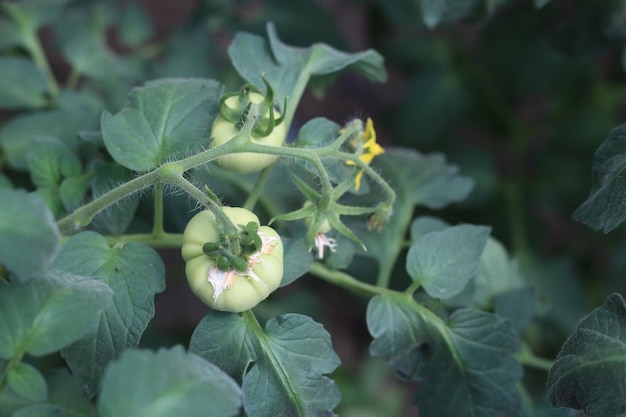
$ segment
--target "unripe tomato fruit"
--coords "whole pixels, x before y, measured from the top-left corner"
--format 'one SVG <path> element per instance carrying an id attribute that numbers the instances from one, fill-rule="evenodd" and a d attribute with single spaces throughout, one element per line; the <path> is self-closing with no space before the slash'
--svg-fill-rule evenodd
<path id="1" fill-rule="evenodd" d="M 203 245 L 208 242 L 219 242 L 221 237 L 214 214 L 207 210 L 197 214 L 190 220 L 185 229 L 183 237 L 182 255 L 186 263 L 185 271 L 191 289 L 204 303 L 217 310 L 232 312 L 241 312 L 251 309 L 264 299 L 280 285 L 283 274 L 283 246 L 279 235 L 271 228 L 267 226 L 259 226 L 258 233 L 263 241 L 263 249 L 251 256 L 250 269 L 246 272 L 250 272 L 260 279 L 262 284 L 245 272 L 230 271 L 234 279 L 229 287 L 225 289 L 215 298 L 215 288 L 209 280 L 209 273 L 216 273 L 216 261 L 203 253 Z M 241 208 L 224 207 L 223 209 L 227 217 L 240 229 L 240 225 L 246 225 L 250 222 L 260 223 L 257 216 L 248 210 Z"/>
<path id="2" fill-rule="evenodd" d="M 318 234 L 323 234 L 328 233 L 331 229 L 332 231 L 332 226 L 328 220 L 324 220 L 316 232 Z M 309 216 L 304 218 L 304 224 L 308 227 L 306 228 L 310 227 L 313 221 L 313 216 Z M 311 201 L 307 200 L 303 205 L 303 207 L 311 206 L 312 202 Z"/>
<path id="3" fill-rule="evenodd" d="M 232 171 L 242 173 L 251 173 L 259 171 L 273 163 L 279 157 L 275 155 L 252 153 L 233 153 L 218 158 L 217 163 L 219 166 Z M 212 128 L 211 135 L 213 146 L 218 146 L 228 142 L 238 133 L 234 122 L 229 121 L 219 115 L 215 121 Z M 286 123 L 280 123 L 274 127 L 272 131 L 268 136 L 257 138 L 251 136 L 251 141 L 258 144 L 279 147 L 284 145 L 287 135 Z M 253 103 L 258 104 L 264 99 L 263 95 L 254 92 L 250 92 L 249 97 Z M 226 100 L 226 104 L 231 107 L 236 107 L 238 98 L 232 97 Z M 275 111 L 274 114 L 276 119 L 280 118 L 280 113 Z M 269 113 L 263 116 L 269 117 Z"/>

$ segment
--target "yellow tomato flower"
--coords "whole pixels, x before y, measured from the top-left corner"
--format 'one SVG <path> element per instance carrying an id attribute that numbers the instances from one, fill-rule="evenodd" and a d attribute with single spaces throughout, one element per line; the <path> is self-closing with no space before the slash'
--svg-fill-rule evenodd
<path id="1" fill-rule="evenodd" d="M 372 119 L 368 117 L 364 130 L 361 134 L 360 143 L 355 140 L 351 142 L 356 149 L 361 151 L 359 159 L 366 164 L 369 165 L 374 158 L 376 156 L 384 153 L 384 149 L 376 142 L 376 133 L 374 128 Z M 358 192 L 360 188 L 361 180 L 365 170 L 360 170 L 355 177 L 355 188 Z M 346 161 L 346 165 L 355 165 L 354 161 Z"/>

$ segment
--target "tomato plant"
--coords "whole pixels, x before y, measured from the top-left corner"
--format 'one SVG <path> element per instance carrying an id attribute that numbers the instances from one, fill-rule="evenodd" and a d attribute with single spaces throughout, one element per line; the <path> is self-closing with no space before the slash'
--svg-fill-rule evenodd
<path id="1" fill-rule="evenodd" d="M 0 7 L 0 417 L 8 416 L 350 416 L 525 417 L 622 416 L 626 407 L 624 264 L 624 149 L 623 100 L 625 96 L 623 1 L 484 0 L 329 2 L 180 1 L 175 7 L 139 1 L 3 0 Z"/>

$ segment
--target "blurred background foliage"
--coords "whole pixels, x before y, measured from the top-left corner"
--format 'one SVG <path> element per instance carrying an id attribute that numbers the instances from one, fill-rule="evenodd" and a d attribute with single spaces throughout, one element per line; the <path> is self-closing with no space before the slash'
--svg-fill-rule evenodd
<path id="1" fill-rule="evenodd" d="M 171 76 L 217 78 L 231 90 L 240 87 L 241 81 L 230 65 L 226 50 L 235 32 L 244 31 L 265 35 L 266 22 L 273 21 L 284 43 L 306 46 L 322 41 L 344 51 L 358 51 L 373 47 L 385 57 L 390 81 L 378 86 L 353 73 L 342 74 L 321 100 L 307 92 L 296 115 L 295 128 L 313 117 L 323 116 L 342 124 L 353 117 L 373 117 L 381 144 L 408 147 L 424 152 L 441 152 L 477 183 L 469 199 L 442 212 L 431 213 L 421 208 L 415 215 L 436 214 L 451 223 L 474 223 L 492 226 L 492 235 L 502 241 L 537 288 L 536 322 L 524 334 L 536 353 L 552 359 L 581 316 L 600 304 L 609 292 L 624 292 L 626 268 L 624 226 L 606 236 L 571 220 L 571 214 L 585 199 L 591 186 L 591 167 L 594 151 L 613 128 L 626 119 L 626 86 L 624 48 L 626 37 L 626 4 L 620 0 L 417 0 L 154 0 L 109 2 L 81 0 L 68 3 L 62 18 L 43 25 L 41 36 L 54 73 L 63 84 L 81 86 L 81 91 L 97 91 L 104 107 L 117 112 L 131 87 L 149 79 Z M 339 415 L 405 416 L 413 387 L 390 384 L 393 379 L 388 370 L 375 360 L 366 359 L 369 340 L 364 321 L 365 301 L 317 281 L 301 280 L 295 287 L 283 289 L 276 301 L 263 306 L 259 313 L 269 315 L 287 310 L 302 312 L 326 324 L 344 364 L 336 377 L 344 396 Z M 170 288 L 157 303 L 157 328 L 151 328 L 144 342 L 186 339 L 203 314 L 203 305 L 191 301 L 181 309 L 180 298 L 189 298 L 178 253 L 165 251 Z M 185 224 L 176 211 L 182 208 L 188 216 L 187 202 L 171 197 L 169 225 L 174 230 Z M 545 389 L 545 374 L 528 372 L 527 379 L 535 379 L 538 393 Z M 221 190 L 226 197 L 236 201 L 239 188 L 229 185 Z M 12 113 L 4 112 L 0 118 L 7 121 Z"/>

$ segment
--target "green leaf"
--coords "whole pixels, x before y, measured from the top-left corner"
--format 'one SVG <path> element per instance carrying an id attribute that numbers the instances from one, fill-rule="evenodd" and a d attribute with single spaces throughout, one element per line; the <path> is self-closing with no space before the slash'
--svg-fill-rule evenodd
<path id="1" fill-rule="evenodd" d="M 573 214 L 573 218 L 595 229 L 606 233 L 614 229 L 626 219 L 626 182 L 624 174 L 626 170 L 626 123 L 610 131 L 609 136 L 600 146 L 595 153 L 592 171 L 593 181 L 591 192 L 586 200 Z"/>
<path id="2" fill-rule="evenodd" d="M 131 79 L 135 77 L 133 70 L 118 56 L 109 48 L 103 35 L 98 32 L 91 32 L 81 36 L 74 36 L 63 45 L 63 54 L 77 74 L 83 75 L 97 80 L 118 79 Z"/>
<path id="3" fill-rule="evenodd" d="M 449 227 L 448 223 L 442 220 L 435 217 L 427 216 L 421 216 L 413 220 L 410 227 L 410 241 L 415 242 L 419 238 L 431 232 L 441 231 Z"/>
<path id="4" fill-rule="evenodd" d="M 31 179 L 35 185 L 39 187 L 50 186 L 57 186 L 63 177 L 79 175 L 82 170 L 82 166 L 79 158 L 74 155 L 64 143 L 53 137 L 41 137 L 34 140 L 33 146 L 28 152 L 27 158 Z"/>
<path id="5" fill-rule="evenodd" d="M 45 379 L 48 389 L 47 400 L 43 403 L 33 404 L 17 394 L 8 385 L 0 394 L 0 417 L 13 416 L 32 417 L 39 416 L 62 417 L 95 417 L 95 410 L 92 404 L 86 397 L 80 382 L 64 368 L 60 369 L 55 369 L 44 373 Z"/>
<path id="6" fill-rule="evenodd" d="M 151 170 L 166 162 L 174 160 L 208 145 L 208 132 L 217 112 L 217 104 L 221 95 L 221 87 L 216 81 L 200 79 L 163 79 L 149 82 L 142 87 L 136 88 L 131 91 L 126 107 L 115 115 L 105 112 L 102 117 L 102 130 L 104 143 L 115 160 L 122 165 L 134 171 L 143 172 Z"/>
<path id="7" fill-rule="evenodd" d="M 20 115 L 13 118 L 0 128 L 0 146 L 5 154 L 8 164 L 15 169 L 25 170 L 27 166 L 27 155 L 32 148 L 33 139 L 41 137 L 54 137 L 60 140 L 73 150 L 78 143 L 77 132 L 81 130 L 88 130 L 94 127 L 97 122 L 97 116 L 101 110 L 102 103 L 96 98 L 87 94 L 67 92 L 62 92 L 58 100 L 58 108 L 54 110 L 39 111 Z"/>
<path id="8" fill-rule="evenodd" d="M 510 258 L 505 248 L 500 242 L 495 239 L 490 237 L 487 242 L 481 258 L 478 272 L 474 280 L 474 289 L 471 306 L 475 308 L 484 309 L 488 309 L 492 307 L 494 298 L 501 294 L 520 289 L 525 286 L 525 283 L 518 262 L 514 259 Z"/>
<path id="9" fill-rule="evenodd" d="M 414 302 L 390 296 L 376 296 L 370 301 L 367 311 L 367 326 L 374 339 L 370 347 L 370 353 L 393 366 L 401 377 L 414 381 L 422 381 L 413 401 L 419 408 L 420 415 L 444 417 L 466 416 L 471 417 L 494 417 L 514 414 L 521 405 L 517 384 L 522 374 L 522 368 L 511 355 L 518 350 L 518 340 L 507 320 L 488 313 L 466 309 L 457 310 L 445 322 L 428 310 Z"/>
<path id="10" fill-rule="evenodd" d="M 551 404 L 556 407 L 568 407 L 583 411 L 587 417 L 622 417 L 626 408 L 626 387 L 623 382 L 626 374 L 626 305 L 620 294 L 611 294 L 602 306 L 593 311 L 581 320 L 575 332 L 566 340 L 553 365 L 548 376 L 548 393 Z"/>
<path id="11" fill-rule="evenodd" d="M 45 373 L 46 381 L 49 388 L 48 403 L 55 405 L 57 410 L 60 411 L 63 417 L 95 417 L 95 408 L 85 395 L 82 383 L 66 369 L 62 369 L 56 369 Z"/>
<path id="12" fill-rule="evenodd" d="M 84 382 L 89 395 L 93 396 L 98 389 L 102 375 L 107 364 L 127 348 L 136 346 L 147 325 L 154 314 L 154 295 L 165 290 L 165 269 L 159 254 L 151 248 L 140 243 L 132 242 L 111 248 L 104 237 L 94 232 L 84 232 L 73 236 L 64 244 L 53 266 L 61 270 L 79 275 L 90 276 L 105 283 L 113 290 L 113 302 L 101 313 L 99 325 L 96 329 L 62 350 L 62 354 L 73 372 Z"/>
<path id="13" fill-rule="evenodd" d="M 142 8 L 139 2 L 131 2 L 124 10 L 119 28 L 119 34 L 122 41 L 127 45 L 133 47 L 137 47 L 148 40 L 153 34 L 153 28 L 150 20 Z"/>
<path id="14" fill-rule="evenodd" d="M 253 336 L 249 335 L 246 323 L 240 315 L 220 311 L 210 310 L 193 332 L 189 345 L 189 351 L 198 355 L 208 360 L 226 372 L 240 384 L 249 366 L 253 362 L 256 355 L 253 342 Z M 211 341 L 219 334 L 220 340 L 219 345 Z"/>
<path id="15" fill-rule="evenodd" d="M 309 271 L 313 261 L 313 257 L 306 244 L 296 239 L 281 237 L 284 247 L 284 261 L 283 265 L 284 271 L 282 280 L 280 286 L 285 286 L 291 283 Z"/>
<path id="16" fill-rule="evenodd" d="M 385 179 L 395 184 L 398 193 L 406 194 L 406 199 L 414 205 L 424 206 L 431 209 L 441 209 L 449 204 L 464 200 L 469 194 L 473 186 L 473 181 L 469 178 L 459 174 L 456 166 L 447 164 L 445 157 L 436 153 L 425 155 L 411 149 L 401 148 L 386 149 L 385 153 L 375 158 L 372 165 L 377 168 L 382 170 L 382 174 Z"/>
<path id="17" fill-rule="evenodd" d="M 17 282 L 26 282 L 34 278 L 40 277 L 48 267 L 60 247 L 60 235 L 52 214 L 41 197 L 35 194 L 28 194 L 21 190 L 15 190 L 7 188 L 0 188 L 0 237 L 0 264 L 13 273 Z"/>
<path id="18" fill-rule="evenodd" d="M 7 377 L 8 385 L 15 393 L 28 400 L 34 402 L 41 402 L 46 400 L 48 396 L 48 391 L 46 383 L 42 374 L 36 368 L 29 364 L 22 362 L 20 362 L 9 370 Z"/>
<path id="19" fill-rule="evenodd" d="M 515 317 L 515 322 L 521 320 L 518 324 L 522 325 L 534 313 L 535 303 L 534 291 L 529 288 L 516 259 L 510 258 L 504 246 L 491 236 L 487 241 L 480 262 L 476 276 L 460 294 L 449 300 L 446 304 L 451 305 L 475 308 L 481 310 L 493 310 L 496 303 L 504 303 L 508 297 L 514 297 L 517 293 L 521 299 L 509 307 L 521 309 L 517 313 L 524 311 L 524 315 Z M 502 315 L 511 318 L 507 313 Z M 501 309 L 498 313 L 505 313 Z"/>
<path id="20" fill-rule="evenodd" d="M 268 23 L 267 28 L 269 42 L 259 36 L 246 33 L 238 33 L 229 47 L 228 52 L 234 66 L 242 77 L 251 83 L 260 87 L 265 86 L 260 75 L 264 74 L 274 90 L 275 99 L 279 103 L 283 103 L 284 97 L 299 98 L 306 83 L 312 77 L 334 74 L 344 70 L 354 70 L 375 81 L 380 82 L 385 81 L 387 76 L 383 63 L 383 57 L 372 49 L 357 53 L 347 53 L 339 51 L 323 43 L 317 43 L 308 48 L 302 48 L 285 45 L 278 37 L 273 24 Z"/>
<path id="21" fill-rule="evenodd" d="M 339 393 L 333 381 L 323 375 L 332 372 L 339 364 L 339 359 L 332 349 L 329 334 L 309 317 L 296 314 L 287 314 L 269 320 L 263 331 L 254 318 L 250 319 L 235 314 L 211 311 L 196 328 L 190 342 L 190 351 L 196 353 L 214 363 L 242 382 L 242 386 L 245 412 L 249 417 L 330 415 L 330 411 L 339 403 Z M 218 336 L 220 341 L 219 346 L 213 342 Z"/>
<path id="22" fill-rule="evenodd" d="M 35 356 L 42 356 L 59 350 L 80 338 L 96 326 L 100 314 L 110 303 L 112 296 L 111 288 L 99 281 L 54 270 L 48 273 L 47 279 L 34 280 L 24 285 L 14 284 L 0 287 L 0 358 L 11 358 L 26 352 Z"/>
<path id="23" fill-rule="evenodd" d="M 387 148 L 385 153 L 375 158 L 372 163 L 373 167 L 378 170 L 385 180 L 394 185 L 396 193 L 396 201 L 393 207 L 393 215 L 381 232 L 373 232 L 365 231 L 362 225 L 359 236 L 368 249 L 367 255 L 374 257 L 378 261 L 380 269 L 383 273 L 392 269 L 398 252 L 402 246 L 405 233 L 409 226 L 412 218 L 415 205 L 419 205 L 434 209 L 440 209 L 451 203 L 461 201 L 468 195 L 473 186 L 473 182 L 470 178 L 460 175 L 456 166 L 448 165 L 444 157 L 439 154 L 424 155 L 414 150 L 403 148 Z M 374 195 L 381 192 L 374 188 Z M 358 226 L 354 225 L 353 229 L 358 231 Z"/>
<path id="24" fill-rule="evenodd" d="M 7 57 L 0 57 L 0 108 L 13 110 L 24 109 L 33 109 L 42 107 L 46 105 L 47 81 L 46 75 L 30 60 L 25 58 L 19 57 L 5 56 Z"/>
<path id="25" fill-rule="evenodd" d="M 89 179 L 84 177 L 74 177 L 72 178 L 67 178 L 62 181 L 59 188 L 59 196 L 64 207 L 67 211 L 71 211 L 80 206 L 84 199 L 89 186 Z"/>
<path id="26" fill-rule="evenodd" d="M 135 196 L 131 196 L 121 201 L 115 205 L 107 208 L 94 217 L 92 224 L 96 229 L 104 234 L 118 236 L 123 234 L 132 221 L 139 204 L 139 199 Z M 119 165 L 114 163 L 108 164 L 97 164 L 94 169 L 96 175 L 92 185 L 94 197 L 102 195 L 117 185 L 132 179 L 132 172 Z"/>
<path id="27" fill-rule="evenodd" d="M 58 186 L 54 185 L 52 186 L 41 186 L 36 189 L 35 194 L 39 196 L 43 199 L 54 216 L 56 218 L 60 217 L 63 213 L 63 205 L 60 199 Z"/>
<path id="28" fill-rule="evenodd" d="M 318 117 L 310 120 L 303 125 L 298 132 L 298 136 L 294 144 L 296 147 L 303 148 L 320 148 L 331 144 L 339 135 L 340 125 L 326 118 Z"/>
<path id="29" fill-rule="evenodd" d="M 414 281 L 419 282 L 431 297 L 444 299 L 452 297 L 462 291 L 472 278 L 476 275 L 482 254 L 489 236 L 490 228 L 484 226 L 464 225 L 458 225 L 443 230 L 429 233 L 419 238 L 409 249 L 406 263 L 407 271 Z"/>
<path id="30" fill-rule="evenodd" d="M 124 352 L 119 359 L 107 368 L 98 400 L 97 408 L 99 417 L 147 416 L 154 417 L 194 417 L 208 415 L 219 417 L 238 416 L 241 405 L 241 392 L 236 383 L 216 366 L 193 354 L 187 354 L 180 345 L 167 350 L 163 349 L 156 352 L 134 349 Z"/>
<path id="31" fill-rule="evenodd" d="M 314 118 L 303 125 L 300 129 L 294 145 L 301 148 L 320 148 L 329 145 L 337 139 L 341 126 L 334 122 L 325 118 Z M 352 176 L 355 168 L 333 158 L 323 158 L 322 162 L 327 172 L 330 179 L 333 183 L 339 183 Z M 299 167 L 303 170 L 312 175 L 316 182 L 319 174 L 308 164 L 302 161 L 298 161 Z M 364 193 L 368 191 L 369 187 L 367 182 L 363 182 L 361 192 Z"/>

